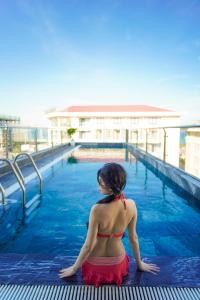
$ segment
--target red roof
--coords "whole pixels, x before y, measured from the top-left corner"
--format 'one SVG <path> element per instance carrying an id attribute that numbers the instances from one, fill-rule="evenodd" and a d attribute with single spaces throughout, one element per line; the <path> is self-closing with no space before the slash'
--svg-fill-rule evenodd
<path id="1" fill-rule="evenodd" d="M 63 110 L 65 112 L 171 112 L 174 110 L 171 110 L 155 107 L 150 106 L 146 105 L 85 105 L 81 106 L 71 106 Z"/>

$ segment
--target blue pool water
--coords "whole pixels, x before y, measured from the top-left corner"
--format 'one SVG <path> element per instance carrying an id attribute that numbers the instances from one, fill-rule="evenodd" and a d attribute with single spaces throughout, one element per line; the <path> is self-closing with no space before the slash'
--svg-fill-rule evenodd
<path id="1" fill-rule="evenodd" d="M 110 160 L 120 162 L 125 168 L 128 174 L 127 185 L 124 191 L 126 197 L 134 199 L 136 203 L 138 211 L 138 216 L 137 231 L 139 240 L 141 256 L 200 256 L 200 210 L 192 205 L 190 199 L 177 192 L 176 187 L 167 182 L 162 180 L 155 175 L 143 164 L 130 155 L 128 161 L 123 158 L 127 157 L 124 149 L 91 149 L 86 151 L 83 149 L 75 152 L 73 156 L 69 161 L 66 159 L 57 164 L 44 178 L 44 190 L 41 203 L 30 223 L 23 225 L 14 238 L 5 245 L 0 247 L 0 252 L 21 253 L 42 253 L 51 254 L 78 255 L 81 248 L 85 240 L 87 232 L 86 223 L 88 220 L 91 206 L 103 197 L 98 190 L 98 185 L 96 179 L 96 173 L 103 163 Z M 122 240 L 128 254 L 132 255 L 127 232 Z M 31 188 L 32 192 L 37 187 L 33 186 Z"/>

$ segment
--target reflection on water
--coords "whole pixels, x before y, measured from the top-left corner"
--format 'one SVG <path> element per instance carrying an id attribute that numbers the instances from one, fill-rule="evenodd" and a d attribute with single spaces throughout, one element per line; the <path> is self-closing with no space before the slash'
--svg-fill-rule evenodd
<path id="1" fill-rule="evenodd" d="M 72 155 L 68 157 L 67 161 L 69 164 L 78 163 L 78 159 L 74 156 Z"/>
<path id="2" fill-rule="evenodd" d="M 117 162 L 121 162 L 128 161 L 131 163 L 136 161 L 135 157 L 126 149 L 122 149 L 104 148 L 97 149 L 93 148 L 81 148 L 77 150 L 68 158 L 68 163 L 87 162 L 96 162 L 100 161 L 105 162 L 113 162 L 113 161 Z"/>

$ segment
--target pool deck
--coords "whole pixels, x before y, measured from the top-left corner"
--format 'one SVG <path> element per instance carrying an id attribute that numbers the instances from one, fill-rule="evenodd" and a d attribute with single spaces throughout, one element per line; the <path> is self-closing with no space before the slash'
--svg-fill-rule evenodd
<path id="1" fill-rule="evenodd" d="M 0 254 L 0 284 L 17 284 L 30 285 L 28 284 L 36 285 L 40 284 L 67 285 L 83 285 L 80 267 L 75 275 L 61 279 L 58 274 L 59 270 L 70 266 L 75 262 L 76 258 L 75 256 L 56 255 L 36 254 L 3 253 L 2 253 Z M 156 257 L 145 257 L 141 258 L 146 262 L 155 263 L 160 267 L 160 271 L 157 275 L 150 273 L 137 271 L 134 258 L 130 257 L 129 275 L 124 277 L 123 286 L 151 286 L 180 287 L 200 288 L 200 257 Z"/>
<path id="2" fill-rule="evenodd" d="M 200 273 L 196 270 L 200 270 L 200 257 L 184 258 L 155 257 L 143 258 L 146 261 L 157 263 L 162 268 L 158 275 L 150 273 L 137 271 L 135 264 L 134 259 L 130 256 L 129 275 L 124 277 L 123 283 L 119 288 L 115 285 L 102 284 L 97 288 L 92 285 L 84 285 L 81 275 L 80 268 L 74 276 L 61 279 L 58 275 L 59 270 L 72 265 L 76 257 L 59 255 L 53 256 L 37 254 L 21 254 L 9 253 L 0 255 L 0 300 L 23 300 L 28 299 L 47 300 L 59 300 L 63 299 L 80 300 L 92 300 L 96 299 L 109 300 L 164 300 L 200 300 Z"/>

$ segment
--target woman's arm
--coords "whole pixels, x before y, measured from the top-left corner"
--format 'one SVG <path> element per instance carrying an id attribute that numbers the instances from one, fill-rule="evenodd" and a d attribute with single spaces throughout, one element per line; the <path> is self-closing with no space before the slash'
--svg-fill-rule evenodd
<path id="1" fill-rule="evenodd" d="M 98 214 L 96 209 L 96 205 L 93 205 L 92 209 L 91 207 L 89 222 L 89 226 L 86 239 L 75 262 L 73 265 L 67 268 L 60 270 L 59 278 L 60 277 L 61 278 L 70 276 L 74 275 L 79 268 L 87 258 L 89 256 L 93 249 L 96 244 L 97 240 L 97 234 L 99 225 L 98 218 Z"/>
<path id="2" fill-rule="evenodd" d="M 129 239 L 133 254 L 133 257 L 134 255 L 136 261 L 137 267 L 140 271 L 146 271 L 155 274 L 160 271 L 160 269 L 157 265 L 153 264 L 148 264 L 142 261 L 140 256 L 140 252 L 138 239 L 136 231 L 137 215 L 137 210 L 135 202 L 133 200 L 133 215 L 131 220 L 128 226 Z"/>
<path id="3" fill-rule="evenodd" d="M 133 200 L 132 205 L 133 205 L 132 214 L 132 218 L 129 224 L 128 225 L 128 234 L 130 245 L 138 267 L 142 264 L 141 263 L 140 251 L 138 239 L 136 231 L 137 215 L 137 210 L 135 202 Z"/>
<path id="4" fill-rule="evenodd" d="M 84 244 L 81 249 L 79 254 L 73 266 L 74 271 L 77 271 L 88 257 L 90 255 L 91 251 L 85 243 Z"/>
<path id="5" fill-rule="evenodd" d="M 74 270 L 77 270 L 84 262 L 90 254 L 96 244 L 97 240 L 98 226 L 99 226 L 97 209 L 96 205 L 93 205 L 90 212 L 89 223 L 86 240 L 82 247 L 78 257 L 77 257 L 76 261 L 73 266 Z"/>
<path id="6" fill-rule="evenodd" d="M 75 264 L 67 268 L 63 269 L 59 271 L 59 277 L 61 278 L 70 276 L 74 275 L 79 267 L 88 256 L 91 253 L 88 251 L 88 247 L 84 244 L 76 261 Z"/>

